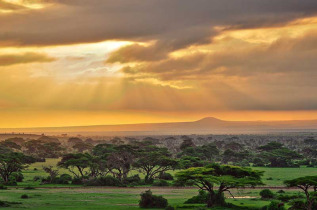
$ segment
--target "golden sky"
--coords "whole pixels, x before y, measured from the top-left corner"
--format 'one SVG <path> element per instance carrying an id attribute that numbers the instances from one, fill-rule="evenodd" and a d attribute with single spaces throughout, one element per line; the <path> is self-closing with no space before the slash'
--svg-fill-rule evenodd
<path id="1" fill-rule="evenodd" d="M 264 0 L 138 0 L 0 0 L 0 127 L 29 127 L 136 123 L 153 122 L 190 121 L 209 116 L 217 117 L 226 120 L 268 120 L 317 119 L 317 0 L 290 0 L 286 1 Z"/>

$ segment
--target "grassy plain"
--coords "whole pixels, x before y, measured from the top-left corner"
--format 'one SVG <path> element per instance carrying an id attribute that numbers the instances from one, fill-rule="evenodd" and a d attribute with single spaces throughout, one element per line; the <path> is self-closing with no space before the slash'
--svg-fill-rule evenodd
<path id="1" fill-rule="evenodd" d="M 198 190 L 194 188 L 155 187 L 146 186 L 140 187 L 119 188 L 113 187 L 87 187 L 72 185 L 60 185 L 52 184 L 40 185 L 39 181 L 33 181 L 34 176 L 39 176 L 46 177 L 47 175 L 42 168 L 43 165 L 50 165 L 55 166 L 59 159 L 47 159 L 46 163 L 36 163 L 29 166 L 23 173 L 25 178 L 23 182 L 16 187 L 11 187 L 7 190 L 0 190 L 0 200 L 4 201 L 21 202 L 21 204 L 15 204 L 5 209 L 43 209 L 47 210 L 52 209 L 120 209 L 139 209 L 138 204 L 140 197 L 140 193 L 145 191 L 151 188 L 152 192 L 157 195 L 163 195 L 168 201 L 171 206 L 186 207 L 186 209 L 194 209 L 205 205 L 201 205 L 187 206 L 182 203 L 188 199 L 197 194 Z M 317 168 L 269 168 L 259 167 L 254 169 L 265 171 L 263 179 L 264 183 L 268 186 L 283 186 L 283 181 L 289 179 L 307 175 L 312 175 L 317 174 Z M 227 201 L 238 206 L 243 206 L 243 209 L 258 209 L 265 205 L 269 204 L 270 201 L 264 201 L 259 198 L 259 193 L 260 189 L 241 189 L 231 191 L 236 196 L 234 200 L 227 194 Z M 24 186 L 32 186 L 37 188 L 33 190 L 23 190 Z M 21 194 L 27 194 L 30 199 L 21 199 Z M 69 174 L 69 170 L 60 169 L 60 174 L 67 173 Z M 292 193 L 297 193 L 297 190 L 285 190 Z M 135 170 L 132 174 L 137 172 Z M 278 190 L 272 190 L 276 192 Z"/>

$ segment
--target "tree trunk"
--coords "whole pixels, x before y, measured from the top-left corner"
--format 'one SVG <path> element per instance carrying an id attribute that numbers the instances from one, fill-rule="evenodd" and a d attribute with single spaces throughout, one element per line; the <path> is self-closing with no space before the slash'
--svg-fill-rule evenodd
<path id="1" fill-rule="evenodd" d="M 216 192 L 214 191 L 209 191 L 209 194 L 207 202 L 207 207 L 210 208 L 216 206 L 224 206 L 225 204 L 224 195 L 223 197 L 223 192 L 221 191 Z"/>

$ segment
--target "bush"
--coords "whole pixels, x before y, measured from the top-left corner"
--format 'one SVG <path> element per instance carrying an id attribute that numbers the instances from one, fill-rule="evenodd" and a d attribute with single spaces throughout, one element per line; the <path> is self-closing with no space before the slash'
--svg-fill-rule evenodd
<path id="1" fill-rule="evenodd" d="M 287 202 L 294 199 L 304 198 L 304 196 L 300 194 L 295 195 L 291 195 L 283 194 L 282 195 L 278 195 L 277 199 L 283 201 L 283 202 Z"/>
<path id="2" fill-rule="evenodd" d="M 6 207 L 11 206 L 7 203 L 9 202 L 0 201 L 0 209 L 2 207 Z"/>
<path id="3" fill-rule="evenodd" d="M 3 183 L 7 186 L 17 186 L 17 181 L 16 183 L 15 179 L 11 179 L 13 180 L 9 180 L 7 183 Z"/>
<path id="4" fill-rule="evenodd" d="M 174 180 L 173 176 L 169 173 L 162 173 L 161 175 L 160 173 L 159 179 L 166 180 Z"/>
<path id="5" fill-rule="evenodd" d="M 0 190 L 6 190 L 7 188 L 7 187 L 1 184 L 0 185 Z"/>
<path id="6" fill-rule="evenodd" d="M 292 206 L 288 209 L 291 210 L 304 210 L 306 209 L 306 205 L 304 201 L 305 200 L 295 199 L 297 200 L 292 200 L 289 204 Z"/>
<path id="7" fill-rule="evenodd" d="M 72 179 L 72 184 L 75 185 L 82 185 L 83 183 L 82 179 L 76 177 Z"/>
<path id="8" fill-rule="evenodd" d="M 20 172 L 15 172 L 13 173 L 12 173 L 9 179 L 11 180 L 11 179 L 16 181 L 17 182 L 22 182 L 24 178 L 23 174 Z"/>
<path id="9" fill-rule="evenodd" d="M 24 194 L 20 196 L 22 197 L 20 198 L 24 199 L 28 199 L 30 197 L 26 194 Z"/>
<path id="10" fill-rule="evenodd" d="M 25 190 L 34 190 L 36 188 L 29 186 L 28 186 L 23 189 Z"/>
<path id="11" fill-rule="evenodd" d="M 166 199 L 161 196 L 159 196 L 153 195 L 151 191 L 149 190 L 145 192 L 140 194 L 141 195 L 141 199 L 139 203 L 139 206 L 142 208 L 166 208 L 168 206 L 168 202 L 167 199 Z"/>
<path id="12" fill-rule="evenodd" d="M 156 180 L 155 182 L 154 180 L 153 186 L 169 186 L 169 183 L 165 180 Z"/>
<path id="13" fill-rule="evenodd" d="M 117 178 L 110 176 L 106 176 L 104 177 L 96 178 L 85 181 L 84 184 L 88 186 L 122 186 L 122 183 Z"/>
<path id="14" fill-rule="evenodd" d="M 281 203 L 277 201 L 273 201 L 265 208 L 268 210 L 285 210 L 284 203 Z"/>
<path id="15" fill-rule="evenodd" d="M 284 190 L 280 190 L 276 192 L 279 193 L 281 194 L 286 192 Z"/>
<path id="16" fill-rule="evenodd" d="M 263 200 L 267 199 L 271 199 L 274 198 L 274 193 L 269 189 L 265 189 L 261 191 L 260 192 L 261 199 L 265 199 Z"/>
<path id="17" fill-rule="evenodd" d="M 33 179 L 33 181 L 42 181 L 43 179 L 43 177 L 39 176 L 34 176 Z"/>
<path id="18" fill-rule="evenodd" d="M 183 203 L 187 204 L 203 204 L 207 203 L 208 197 L 208 193 L 206 191 L 200 190 L 199 189 L 199 194 L 196 196 L 194 196 Z"/>
<path id="19" fill-rule="evenodd" d="M 141 179 L 138 174 L 130 177 L 127 177 L 124 181 L 124 183 L 128 184 L 137 185 L 141 184 Z"/>
<path id="20" fill-rule="evenodd" d="M 63 174 L 59 177 L 57 177 L 54 179 L 52 181 L 53 184 L 69 184 L 70 181 L 72 181 L 72 177 L 68 174 Z"/>

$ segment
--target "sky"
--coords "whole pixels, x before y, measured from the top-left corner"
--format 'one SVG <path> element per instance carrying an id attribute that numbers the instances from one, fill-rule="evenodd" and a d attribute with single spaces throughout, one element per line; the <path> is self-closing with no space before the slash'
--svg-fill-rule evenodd
<path id="1" fill-rule="evenodd" d="M 122 124 L 157 122 L 190 121 L 210 116 L 226 120 L 294 120 L 317 119 L 317 0 L 311 0 L 124 0 L 0 0 L 0 128 L 25 127 L 37 127 L 83 125 Z"/>

